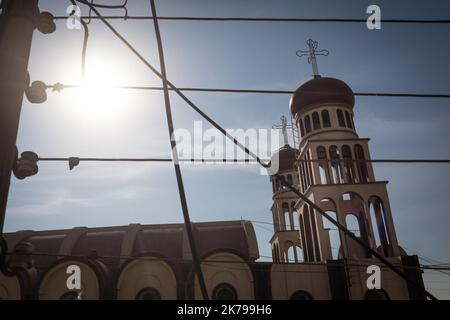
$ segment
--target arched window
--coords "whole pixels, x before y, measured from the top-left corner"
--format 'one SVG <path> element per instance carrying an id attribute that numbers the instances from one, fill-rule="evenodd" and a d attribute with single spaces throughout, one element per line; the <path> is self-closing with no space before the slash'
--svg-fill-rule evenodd
<path id="1" fill-rule="evenodd" d="M 330 115 L 329 114 L 328 110 L 324 110 L 321 112 L 322 118 L 323 127 L 331 127 Z"/>
<path id="2" fill-rule="evenodd" d="M 342 178 L 340 160 L 339 150 L 338 150 L 337 146 L 333 145 L 334 146 L 330 146 L 329 151 L 331 163 L 331 170 L 333 183 L 337 184 L 342 182 Z"/>
<path id="3" fill-rule="evenodd" d="M 307 117 L 306 115 L 304 119 L 305 121 L 305 127 L 306 133 L 309 133 L 311 130 L 311 124 L 309 115 L 307 115 Z"/>
<path id="4" fill-rule="evenodd" d="M 135 300 L 161 300 L 161 297 L 159 291 L 154 288 L 150 287 L 146 287 L 142 289 L 141 289 L 136 296 Z"/>
<path id="5" fill-rule="evenodd" d="M 368 172 L 366 163 L 364 162 L 365 158 L 364 151 L 361 145 L 357 144 L 354 146 L 355 152 L 355 159 L 358 160 L 362 160 L 360 161 L 356 161 L 358 169 L 359 177 L 360 182 L 365 183 L 363 182 L 368 182 Z"/>
<path id="6" fill-rule="evenodd" d="M 320 178 L 320 182 L 321 184 L 325 184 L 329 183 L 329 176 L 328 165 L 326 149 L 322 146 L 318 146 L 316 151 L 319 162 L 318 162 Z"/>
<path id="7" fill-rule="evenodd" d="M 275 253 L 274 260 L 275 262 L 279 262 L 279 254 L 278 245 L 276 244 L 275 243 L 274 248 Z"/>
<path id="8" fill-rule="evenodd" d="M 344 166 L 345 174 L 349 183 L 354 183 L 356 180 L 356 176 L 353 162 L 351 148 L 347 145 L 343 145 L 342 148 L 342 155 L 344 162 Z"/>
<path id="9" fill-rule="evenodd" d="M 284 221 L 281 226 L 281 230 L 286 230 L 288 225 L 289 225 L 290 221 L 289 210 L 289 205 L 287 202 L 283 202 L 282 204 L 283 216 Z"/>
<path id="10" fill-rule="evenodd" d="M 304 259 L 303 251 L 299 246 L 295 246 L 295 247 L 297 254 L 298 262 L 302 262 L 306 261 Z"/>
<path id="11" fill-rule="evenodd" d="M 313 128 L 315 130 L 317 130 L 321 128 L 320 120 L 319 115 L 317 112 L 315 112 L 312 114 Z"/>
<path id="12" fill-rule="evenodd" d="M 339 259 L 339 252 L 341 248 L 341 241 L 339 231 L 334 224 L 333 224 L 326 218 L 322 217 L 323 225 L 324 229 L 327 231 L 329 236 L 331 249 L 332 259 Z M 325 211 L 330 217 L 337 221 L 336 209 L 336 205 L 333 199 L 325 198 L 320 201 L 320 205 L 321 209 Z"/>
<path id="13" fill-rule="evenodd" d="M 61 295 L 62 296 L 58 299 L 61 300 L 81 300 L 81 297 L 79 293 L 74 291 L 68 291 Z"/>
<path id="14" fill-rule="evenodd" d="M 346 123 L 347 127 L 351 129 L 352 127 L 352 123 L 350 115 L 348 111 L 345 111 L 345 115 Z"/>
<path id="15" fill-rule="evenodd" d="M 355 236 L 360 238 L 363 242 L 369 245 L 369 239 L 367 221 L 366 217 L 370 216 L 366 213 L 365 204 L 363 198 L 358 194 L 354 192 L 348 192 L 342 194 L 339 199 L 338 207 L 342 208 L 340 214 L 345 214 L 345 219 L 348 230 L 352 232 Z M 353 240 L 347 238 L 347 250 L 349 255 L 357 256 L 363 258 L 367 258 L 371 256 L 370 252 L 355 244 Z"/>
<path id="16" fill-rule="evenodd" d="M 385 256 L 389 256 L 390 252 L 389 251 L 389 245 L 390 241 L 389 240 L 386 221 L 386 217 L 384 207 L 382 201 L 378 197 L 374 196 L 369 199 L 369 207 L 371 222 L 372 224 L 375 243 L 377 247 L 381 245 L 381 247 Z"/>
<path id="17" fill-rule="evenodd" d="M 293 229 L 292 221 L 291 221 L 290 217 L 290 213 L 288 209 L 287 208 L 284 212 L 284 219 L 285 221 L 284 226 L 285 230 Z"/>
<path id="18" fill-rule="evenodd" d="M 313 299 L 312 295 L 307 292 L 302 290 L 297 290 L 299 291 L 296 291 L 291 295 L 290 300 L 313 300 Z"/>
<path id="19" fill-rule="evenodd" d="M 352 214 L 347 214 L 346 217 L 346 223 L 347 229 L 355 234 L 355 236 L 360 237 L 361 233 L 360 232 L 360 228 L 358 219 L 356 215 Z"/>
<path id="20" fill-rule="evenodd" d="M 292 241 L 288 241 L 287 245 L 286 243 L 287 248 L 286 253 L 287 251 L 287 262 L 293 262 L 297 263 L 298 261 L 297 253 L 295 249 L 295 247 L 296 247 Z"/>
<path id="21" fill-rule="evenodd" d="M 337 109 L 337 114 L 338 122 L 339 126 L 344 127 L 345 127 L 345 122 L 343 113 L 341 109 Z"/>
<path id="22" fill-rule="evenodd" d="M 294 226 L 294 230 L 300 230 L 299 225 L 298 213 L 297 209 L 294 208 L 294 206 L 292 206 L 293 218 Z"/>
<path id="23" fill-rule="evenodd" d="M 310 150 L 307 150 L 306 153 L 306 158 L 307 162 L 305 162 L 306 167 L 307 171 L 307 174 L 309 181 L 308 187 L 309 186 L 313 184 L 314 184 L 312 170 L 312 163 L 310 162 L 311 158 Z"/>
<path id="24" fill-rule="evenodd" d="M 215 287 L 213 291 L 212 298 L 214 300 L 236 300 L 238 299 L 238 295 L 236 289 L 231 285 L 227 283 L 221 283 Z"/>
<path id="25" fill-rule="evenodd" d="M 299 119 L 299 124 L 301 137 L 303 137 L 305 133 L 304 130 L 303 123 L 302 119 Z"/>

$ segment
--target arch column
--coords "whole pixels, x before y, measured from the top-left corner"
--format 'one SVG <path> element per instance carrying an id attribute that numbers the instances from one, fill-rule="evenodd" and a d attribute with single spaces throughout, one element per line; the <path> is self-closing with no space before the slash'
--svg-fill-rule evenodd
<path id="1" fill-rule="evenodd" d="M 346 228 L 347 228 L 347 225 L 345 219 L 346 213 L 343 213 L 343 211 L 340 204 L 340 201 L 337 202 L 336 211 L 336 216 L 338 223 Z M 341 244 L 342 254 L 345 258 L 349 256 L 348 251 L 347 238 L 343 231 L 339 229 L 339 235 Z"/>

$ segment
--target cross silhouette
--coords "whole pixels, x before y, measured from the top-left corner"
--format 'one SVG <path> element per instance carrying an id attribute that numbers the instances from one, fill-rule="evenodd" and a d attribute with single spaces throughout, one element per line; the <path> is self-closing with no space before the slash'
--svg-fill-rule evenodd
<path id="1" fill-rule="evenodd" d="M 318 77 L 319 75 L 317 63 L 316 59 L 316 55 L 328 56 L 329 52 L 327 49 L 317 50 L 318 44 L 318 42 L 311 39 L 310 38 L 307 42 L 309 49 L 307 50 L 298 50 L 295 54 L 299 57 L 308 56 L 308 63 L 312 65 L 314 77 Z"/>
<path id="2" fill-rule="evenodd" d="M 287 123 L 287 119 L 285 116 L 281 116 L 281 125 L 279 125 L 277 124 L 272 126 L 272 129 L 281 129 L 284 140 L 284 145 L 288 145 L 288 138 L 287 129 L 293 129 L 295 128 L 291 125 L 288 125 Z"/>

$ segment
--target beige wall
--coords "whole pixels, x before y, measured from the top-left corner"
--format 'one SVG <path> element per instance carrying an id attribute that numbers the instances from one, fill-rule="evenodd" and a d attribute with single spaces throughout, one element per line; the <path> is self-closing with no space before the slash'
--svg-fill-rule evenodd
<path id="1" fill-rule="evenodd" d="M 378 265 L 381 269 L 381 288 L 388 294 L 390 299 L 395 300 L 409 300 L 409 294 L 407 286 L 404 280 L 399 276 L 376 260 L 370 259 L 349 260 L 348 264 L 357 264 L 362 266 L 352 266 L 348 267 L 349 282 L 350 288 L 350 299 L 355 300 L 359 300 L 364 299 L 365 294 L 367 291 L 367 280 L 370 275 L 366 273 L 367 266 L 372 265 Z M 398 258 L 388 258 L 389 261 L 394 264 L 402 270 L 402 266 Z"/>
<path id="2" fill-rule="evenodd" d="M 273 264 L 271 270 L 272 300 L 288 300 L 294 292 L 301 290 L 309 293 L 315 300 L 327 300 L 331 299 L 331 294 L 329 286 L 328 273 L 327 268 L 325 264 L 289 264 Z"/>
<path id="3" fill-rule="evenodd" d="M 224 252 L 214 254 L 208 257 L 203 261 L 201 266 L 204 276 L 208 293 L 211 297 L 215 287 L 223 282 L 231 285 L 236 289 L 239 300 L 250 300 L 254 299 L 254 290 L 253 277 L 250 269 L 247 263 L 236 255 Z M 200 300 L 202 298 L 197 278 L 195 278 L 195 299 Z"/>
<path id="4" fill-rule="evenodd" d="M 57 300 L 65 293 L 72 290 L 68 290 L 66 283 L 67 279 L 70 275 L 66 273 L 67 267 L 70 265 L 79 265 L 81 272 L 81 298 L 84 300 L 95 300 L 99 299 L 99 282 L 96 273 L 86 264 L 76 261 L 67 261 L 57 265 L 48 271 L 42 280 L 39 289 L 39 300 Z"/>
<path id="5" fill-rule="evenodd" d="M 127 264 L 127 265 L 120 274 L 117 285 L 117 300 L 134 300 L 139 291 L 147 287 L 155 288 L 160 293 L 161 299 L 173 300 L 177 299 L 177 283 L 175 275 L 170 266 L 162 260 L 136 260 Z"/>

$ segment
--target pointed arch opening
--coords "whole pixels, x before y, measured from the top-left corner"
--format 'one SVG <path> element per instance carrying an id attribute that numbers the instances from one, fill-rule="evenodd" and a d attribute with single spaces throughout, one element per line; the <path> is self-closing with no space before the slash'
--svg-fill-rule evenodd
<path id="1" fill-rule="evenodd" d="M 342 148 L 342 155 L 344 162 L 344 172 L 348 183 L 355 183 L 357 179 L 356 180 L 356 175 L 353 161 L 351 148 L 347 145 L 343 145 Z"/>
<path id="2" fill-rule="evenodd" d="M 321 146 L 318 146 L 316 150 L 317 154 L 319 170 L 320 182 L 322 184 L 328 184 L 330 183 L 329 179 L 330 180 L 329 176 L 330 176 L 328 164 L 327 153 L 325 147 Z"/>
<path id="3" fill-rule="evenodd" d="M 291 208 L 293 215 L 292 213 L 293 220 L 293 224 L 294 230 L 300 230 L 299 219 L 298 211 L 295 207 L 295 202 L 292 202 L 291 204 Z"/>
<path id="4" fill-rule="evenodd" d="M 331 127 L 330 115 L 329 114 L 328 110 L 323 110 L 321 113 L 322 117 L 322 121 L 323 125 L 324 128 Z"/>
<path id="5" fill-rule="evenodd" d="M 330 242 L 330 246 L 332 255 L 332 259 L 339 259 L 339 253 L 341 249 L 341 241 L 339 229 L 332 223 L 326 218 L 322 218 L 323 220 L 323 224 L 324 230 L 328 232 Z M 321 199 L 320 205 L 321 209 L 325 211 L 331 218 L 337 221 L 337 215 L 336 204 L 332 199 L 328 198 Z"/>
<path id="6" fill-rule="evenodd" d="M 333 182 L 333 183 L 338 184 L 343 182 L 342 175 L 339 150 L 337 146 L 333 145 L 329 147 L 330 160 L 331 168 L 331 174 Z"/>
<path id="7" fill-rule="evenodd" d="M 309 115 L 306 115 L 304 119 L 305 123 L 305 129 L 306 133 L 312 132 L 311 131 L 311 123 Z"/>
<path id="8" fill-rule="evenodd" d="M 366 159 L 363 148 L 360 144 L 356 144 L 354 147 L 355 158 L 356 160 L 358 171 L 359 176 L 359 180 L 363 183 L 368 182 L 368 172 L 367 165 L 365 161 Z"/>
<path id="9" fill-rule="evenodd" d="M 371 222 L 373 229 L 374 240 L 376 247 L 380 249 L 385 256 L 390 256 L 390 242 L 387 223 L 386 214 L 382 200 L 378 196 L 373 196 L 369 198 L 369 209 Z"/>
<path id="10" fill-rule="evenodd" d="M 350 231 L 368 245 L 369 245 L 369 237 L 367 231 L 365 205 L 363 199 L 360 195 L 354 192 L 346 192 L 348 193 L 343 193 L 339 199 L 339 206 L 341 214 L 344 216 L 347 228 Z M 349 237 L 347 237 L 347 250 L 350 256 L 361 257 L 369 257 L 371 256 L 369 251 L 361 247 L 359 244 Z"/>
<path id="11" fill-rule="evenodd" d="M 320 119 L 319 116 L 318 112 L 313 112 L 312 116 L 313 128 L 315 130 L 321 129 Z"/>
<path id="12" fill-rule="evenodd" d="M 305 132 L 302 119 L 299 119 L 299 122 L 300 134 L 302 138 L 305 134 Z"/>
<path id="13" fill-rule="evenodd" d="M 286 250 L 285 248 L 286 254 L 286 262 L 289 263 L 298 263 L 298 257 L 296 249 L 296 245 L 291 241 L 287 241 L 286 244 Z"/>
<path id="14" fill-rule="evenodd" d="M 345 123 L 344 117 L 343 113 L 341 109 L 337 109 L 337 113 L 338 123 L 340 127 L 344 127 L 346 126 Z"/>
<path id="15" fill-rule="evenodd" d="M 353 128 L 352 125 L 351 117 L 349 112 L 347 111 L 345 111 L 345 116 L 347 128 L 353 129 L 351 128 Z"/>

